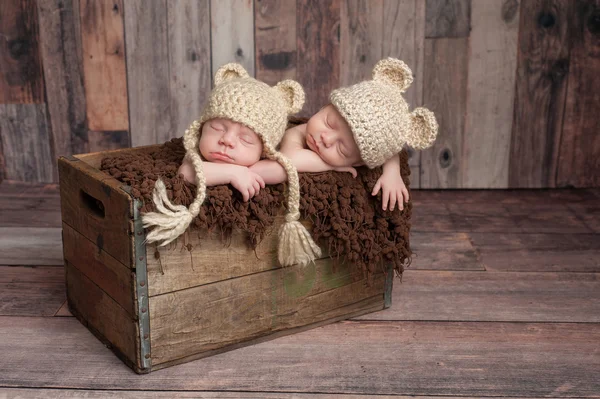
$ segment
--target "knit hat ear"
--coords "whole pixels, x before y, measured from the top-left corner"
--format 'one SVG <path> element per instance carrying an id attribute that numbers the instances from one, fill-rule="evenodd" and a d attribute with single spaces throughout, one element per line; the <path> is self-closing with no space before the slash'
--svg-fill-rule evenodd
<path id="1" fill-rule="evenodd" d="M 219 85 L 225 81 L 231 79 L 240 78 L 244 78 L 249 77 L 248 72 L 244 69 L 242 65 L 237 63 L 230 63 L 220 67 L 217 71 L 214 78 L 214 82 L 215 86 Z"/>
<path id="2" fill-rule="evenodd" d="M 407 137 L 407 144 L 414 149 L 421 150 L 428 148 L 434 143 L 438 132 L 438 124 L 434 115 L 431 111 L 425 108 L 416 108 L 410 115 L 411 126 L 410 133 Z"/>
<path id="3" fill-rule="evenodd" d="M 297 82 L 293 80 L 284 80 L 278 83 L 273 89 L 279 92 L 283 97 L 285 101 L 288 106 L 288 114 L 291 115 L 296 113 L 300 111 L 304 105 L 305 99 L 305 94 L 304 90 L 301 85 Z"/>
<path id="4" fill-rule="evenodd" d="M 398 87 L 401 93 L 405 92 L 412 83 L 413 81 L 412 71 L 403 61 L 392 58 L 387 58 L 379 61 L 375 66 L 372 72 L 373 80 L 387 83 Z"/>

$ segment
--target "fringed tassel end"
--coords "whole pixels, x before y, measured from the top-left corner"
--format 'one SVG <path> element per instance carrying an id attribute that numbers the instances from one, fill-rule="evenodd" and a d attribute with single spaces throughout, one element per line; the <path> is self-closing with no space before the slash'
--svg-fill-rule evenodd
<path id="1" fill-rule="evenodd" d="M 289 221 L 281 226 L 279 233 L 278 260 L 282 266 L 290 266 L 295 264 L 306 265 L 321 256 L 321 249 L 315 243 L 306 228 L 298 221 Z"/>
<path id="2" fill-rule="evenodd" d="M 164 246 L 168 244 L 184 233 L 187 228 L 195 216 L 184 205 L 174 205 L 168 198 L 166 188 L 163 182 L 159 179 L 156 183 L 153 192 L 153 201 L 158 212 L 147 213 L 142 216 L 143 228 L 152 228 L 151 232 L 146 236 L 146 242 L 150 243 L 157 242 L 159 246 Z"/>

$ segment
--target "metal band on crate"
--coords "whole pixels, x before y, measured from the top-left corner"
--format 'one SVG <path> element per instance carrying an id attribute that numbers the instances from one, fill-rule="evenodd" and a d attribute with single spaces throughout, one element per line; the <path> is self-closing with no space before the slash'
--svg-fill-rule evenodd
<path id="1" fill-rule="evenodd" d="M 394 269 L 392 264 L 390 264 L 389 266 L 388 264 L 388 269 L 385 281 L 384 296 L 384 308 L 388 308 L 391 306 L 392 302 L 392 293 L 394 273 Z"/>
<path id="2" fill-rule="evenodd" d="M 134 254 L 136 270 L 136 285 L 138 309 L 138 319 L 140 338 L 140 352 L 141 368 L 150 370 L 151 366 L 150 328 L 149 313 L 147 263 L 146 256 L 145 235 L 140 212 L 143 202 L 134 198 L 131 194 L 131 186 L 122 186 L 121 188 L 129 194 L 133 200 L 134 226 Z"/>

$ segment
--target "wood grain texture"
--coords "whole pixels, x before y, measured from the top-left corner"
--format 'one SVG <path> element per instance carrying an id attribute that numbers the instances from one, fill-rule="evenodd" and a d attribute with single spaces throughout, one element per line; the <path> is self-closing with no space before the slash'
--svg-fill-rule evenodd
<path id="1" fill-rule="evenodd" d="M 463 143 L 466 108 L 467 71 L 468 67 L 468 39 L 464 38 L 425 39 L 424 85 L 423 89 L 424 97 L 423 104 L 434 113 L 439 124 L 439 130 L 436 142 L 432 147 L 421 152 L 421 188 L 460 188 L 463 184 L 462 167 Z"/>
<path id="2" fill-rule="evenodd" d="M 411 232 L 410 243 L 413 254 L 410 270 L 485 270 L 476 250 L 471 243 L 469 234 L 462 233 L 426 232 L 415 231 Z"/>
<path id="3" fill-rule="evenodd" d="M 424 51 L 426 2 L 417 0 L 383 0 L 383 22 L 382 57 L 394 57 L 405 61 L 413 73 L 413 82 L 404 95 L 406 100 L 411 108 L 422 106 L 423 102 Z M 421 153 L 408 148 L 409 156 L 409 163 L 411 170 L 411 188 L 419 188 L 421 171 L 420 167 L 421 159 Z"/>
<path id="4" fill-rule="evenodd" d="M 508 272 L 448 271 L 417 271 L 407 270 L 403 275 L 402 284 L 395 284 L 393 292 L 394 302 L 393 306 L 383 311 L 359 317 L 358 320 L 389 320 L 455 321 L 538 322 L 598 323 L 600 319 L 600 274 L 596 273 Z"/>
<path id="5" fill-rule="evenodd" d="M 61 228 L 27 227 L 0 227 L 0 265 L 40 265 L 61 266 L 63 263 L 61 233 Z"/>
<path id="6" fill-rule="evenodd" d="M 570 45 L 568 82 L 567 87 L 564 121 L 557 162 L 557 168 L 556 185 L 560 187 L 570 186 L 581 187 L 595 187 L 600 186 L 600 135 L 598 135 L 598 117 L 597 113 L 600 108 L 600 81 L 597 76 L 600 69 L 600 0 L 591 1 L 576 1 L 573 5 L 573 17 L 569 22 L 569 41 Z"/>
<path id="7" fill-rule="evenodd" d="M 371 1 L 365 0 L 349 0 L 341 2 L 340 35 L 340 86 L 348 86 L 372 78 L 372 70 L 374 66 L 382 57 L 382 51 L 383 33 L 382 24 L 384 16 L 384 0 Z"/>
<path id="8" fill-rule="evenodd" d="M 66 300 L 65 300 L 59 309 L 54 315 L 56 317 L 74 317 L 68 309 L 68 304 Z"/>
<path id="9" fill-rule="evenodd" d="M 70 311 L 87 327 L 95 334 L 99 334 L 111 343 L 112 349 L 118 351 L 134 364 L 140 365 L 138 346 L 139 336 L 137 330 L 137 324 L 132 317 L 101 289 L 73 266 L 66 262 L 67 297 Z"/>
<path id="10" fill-rule="evenodd" d="M 256 78 L 270 85 L 274 85 L 278 82 L 285 79 L 296 79 L 296 69 L 298 61 L 302 62 L 303 57 L 298 57 L 296 38 L 297 27 L 296 22 L 296 0 L 260 0 L 255 2 L 254 26 L 256 67 Z"/>
<path id="11" fill-rule="evenodd" d="M 129 131 L 88 131 L 89 149 L 90 152 L 108 151 L 123 148 L 128 148 L 130 145 Z"/>
<path id="12" fill-rule="evenodd" d="M 132 236 L 133 226 L 133 216 L 132 201 L 128 194 L 121 190 L 122 183 L 87 164 L 83 161 L 59 158 L 60 177 L 61 209 L 63 222 L 80 233 L 123 264 L 134 268 L 132 260 L 133 252 Z"/>
<path id="13" fill-rule="evenodd" d="M 471 0 L 426 0 L 426 23 L 425 38 L 452 37 L 468 37 L 470 32 L 471 10 Z"/>
<path id="14" fill-rule="evenodd" d="M 83 64 L 88 124 L 90 130 L 96 131 L 111 130 L 129 130 L 127 87 L 123 17 L 123 0 L 80 0 L 81 33 L 83 52 Z"/>
<path id="15" fill-rule="evenodd" d="M 520 19 L 515 103 L 509 167 L 509 187 L 555 187 L 556 172 L 567 90 L 567 81 L 569 66 L 569 37 L 568 32 L 569 22 L 572 18 L 573 2 L 568 0 L 534 0 L 522 2 Z"/>
<path id="16" fill-rule="evenodd" d="M 44 83 L 42 71 L 42 64 L 39 49 L 39 33 L 37 9 L 35 0 L 15 0 L 13 1 L 3 1 L 0 16 L 0 35 L 2 42 L 0 49 L 0 104 L 17 104 L 44 103 Z"/>
<path id="17" fill-rule="evenodd" d="M 129 0 L 124 3 L 124 20 L 126 44 L 127 90 L 129 101 L 131 145 L 134 147 L 165 142 L 175 135 L 170 117 L 171 113 L 168 36 L 167 19 L 167 3 L 163 0 Z"/>
<path id="18" fill-rule="evenodd" d="M 600 236 L 596 234 L 571 234 L 557 233 L 517 234 L 495 233 L 469 233 L 473 244 L 480 254 L 481 258 L 486 270 L 493 271 L 554 272 L 600 272 Z"/>
<path id="19" fill-rule="evenodd" d="M 171 94 L 170 99 L 171 137 L 181 137 L 193 121 L 199 118 L 203 106 L 211 89 L 211 56 L 209 0 L 178 0 L 167 2 L 168 49 L 169 65 L 169 78 Z"/>
<path id="20" fill-rule="evenodd" d="M 383 308 L 385 275 L 379 273 L 371 286 L 367 287 L 360 271 L 352 271 L 340 266 L 336 272 L 332 271 L 331 259 L 324 259 L 306 267 L 296 266 L 285 269 L 278 269 L 152 297 L 149 304 L 152 327 L 151 339 L 153 368 L 157 365 L 198 353 L 217 349 L 280 331 L 324 321 L 376 306 Z"/>
<path id="21" fill-rule="evenodd" d="M 33 184 L 6 180 L 0 184 L 0 227 L 61 227 L 60 204 L 58 185 L 54 184 Z"/>
<path id="22" fill-rule="evenodd" d="M 236 62 L 241 64 L 248 72 L 250 76 L 255 76 L 254 13 L 254 0 L 220 0 L 218 1 L 211 1 L 210 11 L 211 23 L 211 43 L 212 65 L 213 76 L 220 66 L 230 62 Z"/>
<path id="23" fill-rule="evenodd" d="M 600 332 L 594 323 L 402 322 L 344 322 L 267 342 L 147 375 L 141 378 L 133 373 L 72 318 L 31 318 L 11 317 L 9 322 L 0 319 L 0 349 L 4 355 L 0 364 L 0 384 L 5 387 L 66 388 L 82 388 L 94 390 L 160 390 L 164 392 L 190 390 L 302 393 L 379 395 L 486 397 L 490 396 L 521 397 L 595 397 L 600 387 L 596 377 L 600 370 L 597 348 Z M 31 362 L 28 353 L 37 353 L 37 362 Z"/>
<path id="24" fill-rule="evenodd" d="M 63 222 L 63 251 L 65 260 L 71 265 L 88 278 L 126 311 L 133 318 L 136 313 L 135 290 L 135 275 L 128 266 L 122 264 L 94 243 Z"/>
<path id="25" fill-rule="evenodd" d="M 65 274 L 63 269 L 58 267 L 43 267 L 0 266 L 0 316 L 53 316 L 65 300 Z"/>
<path id="26" fill-rule="evenodd" d="M 84 153 L 89 151 L 86 115 L 86 101 L 83 80 L 82 51 L 80 37 L 79 9 L 73 4 L 79 4 L 79 0 L 41 0 L 37 2 L 40 31 L 40 49 L 42 58 L 49 120 L 52 132 L 52 141 L 53 153 L 57 156 L 65 156 L 73 154 Z M 107 82 L 101 82 L 104 86 Z"/>
<path id="27" fill-rule="evenodd" d="M 51 143 L 51 133 L 48 126 L 45 104 L 0 104 L 0 135 L 2 142 L 5 166 L 5 179 L 30 182 L 43 182 L 48 183 L 57 181 L 57 170 Z"/>
<path id="28" fill-rule="evenodd" d="M 329 102 L 329 93 L 340 85 L 340 24 L 341 0 L 333 0 L 326 2 L 314 0 L 309 0 L 297 3 L 297 55 L 303 59 L 297 66 L 297 79 L 304 87 L 308 101 L 300 115 L 305 116 L 311 116 Z"/>
<path id="29" fill-rule="evenodd" d="M 467 107 L 466 124 L 463 139 L 463 156 L 461 166 L 462 186 L 466 188 L 508 188 L 508 173 L 514 99 L 519 19 L 519 0 L 504 0 L 486 3 L 478 1 L 472 2 L 472 28 L 470 43 L 467 89 Z"/>

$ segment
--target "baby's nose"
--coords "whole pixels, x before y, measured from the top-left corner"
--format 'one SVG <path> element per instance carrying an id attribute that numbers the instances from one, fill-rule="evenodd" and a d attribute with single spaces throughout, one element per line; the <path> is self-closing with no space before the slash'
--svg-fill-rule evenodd
<path id="1" fill-rule="evenodd" d="M 333 136 L 330 134 L 323 132 L 325 133 L 321 133 L 321 140 L 325 147 L 330 147 L 333 141 Z"/>
<path id="2" fill-rule="evenodd" d="M 220 142 L 224 145 L 229 146 L 229 147 L 233 146 L 235 141 L 234 140 L 233 134 L 227 132 L 221 136 Z"/>

